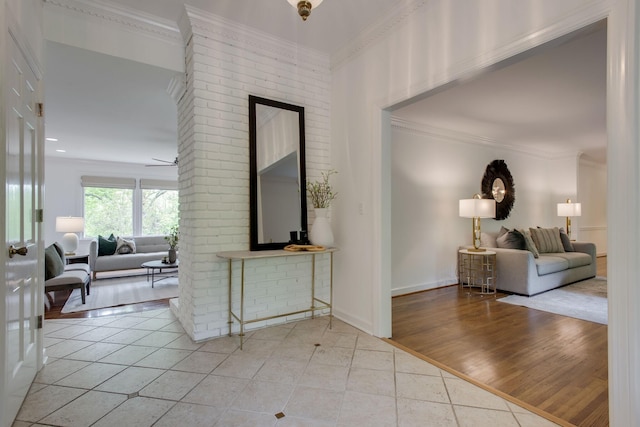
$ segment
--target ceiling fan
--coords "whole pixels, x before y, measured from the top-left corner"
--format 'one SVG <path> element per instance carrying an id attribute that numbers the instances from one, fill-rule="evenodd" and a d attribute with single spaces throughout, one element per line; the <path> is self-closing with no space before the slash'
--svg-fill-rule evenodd
<path id="1" fill-rule="evenodd" d="M 172 161 L 154 158 L 151 159 L 160 162 L 162 163 L 160 164 L 150 164 L 144 165 L 148 167 L 168 166 L 177 166 L 178 164 L 178 157 L 177 157 Z"/>

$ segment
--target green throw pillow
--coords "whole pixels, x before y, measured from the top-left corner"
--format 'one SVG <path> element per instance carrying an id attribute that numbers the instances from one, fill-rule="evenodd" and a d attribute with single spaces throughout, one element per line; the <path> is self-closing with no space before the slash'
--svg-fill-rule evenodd
<path id="1" fill-rule="evenodd" d="M 105 238 L 100 235 L 98 237 L 98 256 L 112 255 L 116 252 L 117 242 L 115 237 L 112 233 L 108 238 Z"/>
<path id="2" fill-rule="evenodd" d="M 64 264 L 57 251 L 54 245 L 49 245 L 45 250 L 45 281 L 60 275 L 64 272 Z"/>

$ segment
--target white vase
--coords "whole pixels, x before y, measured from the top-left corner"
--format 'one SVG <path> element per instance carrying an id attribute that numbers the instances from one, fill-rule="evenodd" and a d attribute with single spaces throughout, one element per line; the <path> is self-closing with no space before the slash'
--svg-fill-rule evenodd
<path id="1" fill-rule="evenodd" d="M 328 209 L 322 208 L 315 208 L 315 219 L 310 230 L 309 237 L 312 244 L 327 247 L 331 247 L 334 242 L 334 238 L 329 221 L 327 217 Z"/>

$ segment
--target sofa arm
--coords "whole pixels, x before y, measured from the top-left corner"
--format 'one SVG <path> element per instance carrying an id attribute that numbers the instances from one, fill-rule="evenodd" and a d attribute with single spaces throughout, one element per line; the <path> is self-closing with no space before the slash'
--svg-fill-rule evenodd
<path id="1" fill-rule="evenodd" d="M 89 248 L 89 264 L 91 271 L 95 271 L 95 266 L 98 255 L 98 241 L 97 239 L 93 239 L 90 243 Z"/>
<path id="2" fill-rule="evenodd" d="M 582 242 L 576 241 L 571 243 L 572 244 L 576 252 L 586 253 L 592 257 L 593 264 L 595 264 L 597 255 L 596 248 L 596 244 L 589 242 Z"/>

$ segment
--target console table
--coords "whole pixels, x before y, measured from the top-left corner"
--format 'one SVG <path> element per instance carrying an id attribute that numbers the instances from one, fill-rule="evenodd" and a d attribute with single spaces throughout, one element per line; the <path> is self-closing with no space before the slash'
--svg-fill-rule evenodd
<path id="1" fill-rule="evenodd" d="M 337 251 L 337 248 L 327 248 L 321 251 L 299 251 L 295 252 L 282 250 L 252 251 L 234 251 L 220 252 L 216 254 L 217 257 L 228 260 L 228 291 L 229 295 L 228 300 L 228 312 L 229 336 L 232 336 L 232 324 L 234 319 L 240 323 L 240 349 L 243 349 L 244 325 L 247 324 L 302 313 L 311 312 L 313 319 L 316 310 L 329 308 L 329 326 L 331 329 L 332 315 L 333 268 L 333 253 Z M 257 259 L 283 257 L 297 257 L 300 256 L 311 256 L 311 285 L 310 308 L 249 320 L 245 320 L 245 262 Z M 324 301 L 316 297 L 315 292 L 315 268 L 316 256 L 322 254 L 330 253 L 330 282 L 329 301 Z M 236 315 L 232 308 L 233 283 L 232 267 L 234 261 L 240 261 L 241 265 L 240 294 L 240 311 Z M 320 302 L 320 306 L 315 304 Z"/>

